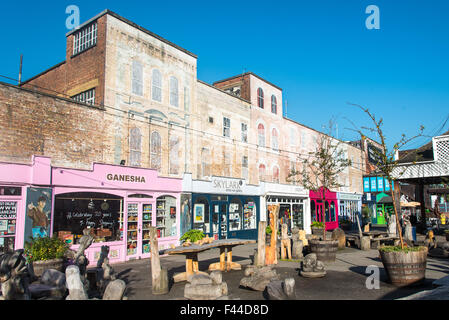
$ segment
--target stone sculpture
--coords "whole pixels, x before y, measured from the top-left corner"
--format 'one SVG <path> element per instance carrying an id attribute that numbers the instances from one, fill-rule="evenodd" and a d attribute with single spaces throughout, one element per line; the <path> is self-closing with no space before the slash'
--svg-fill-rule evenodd
<path id="1" fill-rule="evenodd" d="M 110 247 L 108 246 L 102 246 L 99 260 L 97 262 L 96 282 L 98 288 L 100 292 L 104 292 L 106 287 L 107 287 L 109 282 L 116 280 L 115 273 L 113 269 L 110 265 L 108 255 L 109 255 Z"/>
<path id="2" fill-rule="evenodd" d="M 388 223 L 388 232 L 390 237 L 397 237 L 397 224 L 396 217 L 394 214 L 390 216 Z"/>
<path id="3" fill-rule="evenodd" d="M 292 230 L 292 258 L 295 259 L 302 259 L 303 257 L 303 242 L 300 238 L 300 232 L 299 228 L 295 227 Z"/>
<path id="4" fill-rule="evenodd" d="M 279 280 L 279 276 L 276 272 L 271 266 L 257 267 L 253 265 L 248 265 L 244 272 L 245 277 L 240 280 L 240 286 L 248 288 L 257 291 L 264 291 L 267 285 L 273 280 Z"/>
<path id="5" fill-rule="evenodd" d="M 2 292 L 1 300 L 30 300 L 31 296 L 29 290 L 29 279 L 30 275 L 28 272 L 28 268 L 26 260 L 23 256 L 23 250 L 18 250 L 13 253 L 7 253 L 0 256 L 0 280 Z"/>
<path id="6" fill-rule="evenodd" d="M 288 259 L 290 259 L 292 258 L 291 251 L 291 241 L 289 237 L 288 236 L 288 228 L 287 224 L 282 224 L 281 231 L 281 259 L 285 259 L 287 255 Z"/>
<path id="7" fill-rule="evenodd" d="M 269 300 L 295 300 L 296 296 L 295 291 L 295 281 L 293 278 L 289 278 L 282 281 L 280 280 L 271 281 L 266 287 L 266 293 Z"/>
<path id="8" fill-rule="evenodd" d="M 414 239 L 413 240 L 412 226 L 410 221 L 406 215 L 403 219 L 403 222 L 405 226 L 404 235 L 404 239 L 408 245 L 413 245 Z"/>
<path id="9" fill-rule="evenodd" d="M 332 231 L 332 240 L 337 240 L 338 242 L 338 248 L 340 249 L 344 249 L 346 246 L 346 238 L 344 230 L 341 229 L 341 228 L 337 228 Z"/>
<path id="10" fill-rule="evenodd" d="M 318 278 L 326 276 L 326 272 L 324 264 L 322 261 L 317 260 L 317 257 L 315 253 L 312 253 L 307 255 L 302 263 L 302 267 L 300 271 L 300 275 L 304 277 L 311 278 Z"/>
<path id="11" fill-rule="evenodd" d="M 84 253 L 86 249 L 90 247 L 94 239 L 92 235 L 91 234 L 91 229 L 86 227 L 83 231 L 83 235 L 80 240 L 80 245 L 74 257 L 74 262 L 79 268 L 81 276 L 85 276 L 87 267 L 88 263 L 89 265 L 89 261 L 87 258 Z"/>
<path id="12" fill-rule="evenodd" d="M 228 295 L 228 288 L 226 282 L 222 282 L 222 275 L 220 271 L 213 271 L 210 275 L 200 274 L 195 274 L 191 276 L 187 279 L 188 283 L 185 285 L 184 296 L 186 299 L 195 300 L 213 300 L 220 299 Z"/>

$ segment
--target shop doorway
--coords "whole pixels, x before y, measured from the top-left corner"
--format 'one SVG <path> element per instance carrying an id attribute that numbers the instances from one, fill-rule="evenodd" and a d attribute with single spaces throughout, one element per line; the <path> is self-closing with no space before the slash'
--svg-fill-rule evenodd
<path id="1" fill-rule="evenodd" d="M 157 214 L 154 218 L 154 212 L 155 202 L 151 199 L 143 199 L 139 200 L 133 199 L 129 199 L 127 206 L 127 225 L 126 232 L 127 254 L 127 260 L 142 258 L 146 258 L 150 256 L 150 227 L 153 226 L 155 217 L 157 221 Z M 160 228 L 158 228 L 158 237 L 160 234 Z"/>
<path id="2" fill-rule="evenodd" d="M 212 223 L 211 233 L 208 234 L 216 240 L 227 239 L 228 224 L 227 213 L 227 203 L 221 202 L 212 202 L 212 207 L 210 220 Z"/>

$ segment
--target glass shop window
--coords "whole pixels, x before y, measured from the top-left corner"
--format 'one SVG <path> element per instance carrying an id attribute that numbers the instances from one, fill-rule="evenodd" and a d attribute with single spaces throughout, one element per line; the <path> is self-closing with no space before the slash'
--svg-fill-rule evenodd
<path id="1" fill-rule="evenodd" d="M 292 213 L 293 223 L 293 227 L 297 227 L 302 230 L 304 229 L 304 222 L 303 224 L 304 218 L 304 206 L 305 205 L 296 203 L 292 205 Z"/>
<path id="2" fill-rule="evenodd" d="M 234 198 L 229 205 L 229 231 L 237 231 L 242 229 L 243 213 L 243 208 L 241 200 L 237 198 Z"/>
<path id="3" fill-rule="evenodd" d="M 54 235 L 58 237 L 70 245 L 78 244 L 85 228 L 90 227 L 94 237 L 94 242 L 111 242 L 123 240 L 123 198 L 115 195 L 99 193 L 69 193 L 55 196 L 54 221 Z"/>
<path id="4" fill-rule="evenodd" d="M 336 221 L 336 206 L 334 201 L 331 201 L 330 207 L 330 211 L 331 219 L 330 221 Z"/>
<path id="5" fill-rule="evenodd" d="M 193 228 L 191 229 L 196 229 L 201 230 L 206 234 L 210 234 L 209 208 L 209 203 L 206 198 L 202 197 L 201 197 L 197 199 L 196 200 L 193 207 Z"/>
<path id="6" fill-rule="evenodd" d="M 6 253 L 12 253 L 15 248 L 16 220 L 17 216 L 18 201 L 0 201 L 0 255 Z"/>
<path id="7" fill-rule="evenodd" d="M 176 198 L 169 196 L 165 196 L 157 198 L 156 203 L 156 225 L 158 236 L 158 238 L 172 237 L 177 236 L 177 215 Z"/>
<path id="8" fill-rule="evenodd" d="M 255 201 L 251 198 L 248 198 L 245 203 L 243 209 L 243 226 L 245 230 L 256 229 L 257 217 L 256 218 L 257 213 L 256 209 L 256 205 Z"/>
<path id="9" fill-rule="evenodd" d="M 326 201 L 325 204 L 325 216 L 326 222 L 332 221 L 330 220 L 329 209 L 329 201 Z"/>

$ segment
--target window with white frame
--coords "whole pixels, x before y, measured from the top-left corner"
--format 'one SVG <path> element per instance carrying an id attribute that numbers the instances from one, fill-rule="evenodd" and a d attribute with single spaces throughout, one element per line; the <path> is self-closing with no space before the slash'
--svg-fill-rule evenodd
<path id="1" fill-rule="evenodd" d="M 229 118 L 225 117 L 223 117 L 223 136 L 226 137 L 230 137 L 230 129 L 231 123 Z"/>
<path id="2" fill-rule="evenodd" d="M 179 98 L 178 79 L 172 76 L 171 78 L 170 76 L 170 104 L 173 106 L 178 107 L 179 105 Z"/>
<path id="3" fill-rule="evenodd" d="M 161 102 L 162 100 L 162 76 L 161 72 L 157 69 L 154 69 L 152 72 L 152 98 L 154 101 Z"/>
<path id="4" fill-rule="evenodd" d="M 264 107 L 264 93 L 262 88 L 258 88 L 257 93 L 257 95 L 258 107 L 263 109 Z"/>
<path id="5" fill-rule="evenodd" d="M 91 88 L 93 89 L 88 90 L 71 97 L 74 100 L 78 102 L 81 102 L 93 105 L 95 104 L 95 88 Z"/>
<path id="6" fill-rule="evenodd" d="M 248 162 L 248 158 L 247 156 L 243 156 L 242 159 L 242 178 L 247 180 L 249 179 Z"/>
<path id="7" fill-rule="evenodd" d="M 132 93 L 136 95 L 142 96 L 143 94 L 143 68 L 141 63 L 133 59 L 132 64 Z"/>
<path id="8" fill-rule="evenodd" d="M 274 151 L 278 151 L 279 149 L 279 142 L 278 131 L 274 128 L 273 127 L 272 134 L 272 148 Z"/>
<path id="9" fill-rule="evenodd" d="M 130 131 L 129 143 L 130 155 L 129 154 L 130 160 L 130 166 L 140 166 L 141 164 L 141 133 L 139 128 L 132 128 Z"/>
<path id="10" fill-rule="evenodd" d="M 272 95 L 271 100 L 271 109 L 272 113 L 277 114 L 277 100 L 275 95 Z"/>
<path id="11" fill-rule="evenodd" d="M 77 54 L 90 48 L 94 46 L 97 42 L 97 22 L 95 22 L 85 27 L 79 31 L 74 35 L 73 55 Z"/>
<path id="12" fill-rule="evenodd" d="M 246 123 L 241 123 L 241 138 L 242 142 L 247 143 L 248 141 L 248 127 Z"/>

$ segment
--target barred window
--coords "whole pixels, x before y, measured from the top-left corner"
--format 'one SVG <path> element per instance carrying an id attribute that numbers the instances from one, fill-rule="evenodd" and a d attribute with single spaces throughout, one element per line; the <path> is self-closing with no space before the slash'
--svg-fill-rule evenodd
<path id="1" fill-rule="evenodd" d="M 162 100 L 162 76 L 161 72 L 157 69 L 154 69 L 152 73 L 152 99 L 155 101 L 161 102 Z"/>
<path id="2" fill-rule="evenodd" d="M 74 35 L 74 40 L 73 53 L 74 55 L 81 52 L 86 50 L 93 46 L 97 43 L 97 22 L 94 23 L 89 25 L 82 29 Z"/>
<path id="3" fill-rule="evenodd" d="M 93 105 L 95 104 L 95 88 L 88 90 L 71 97 L 74 100 L 78 102 L 81 102 Z"/>

